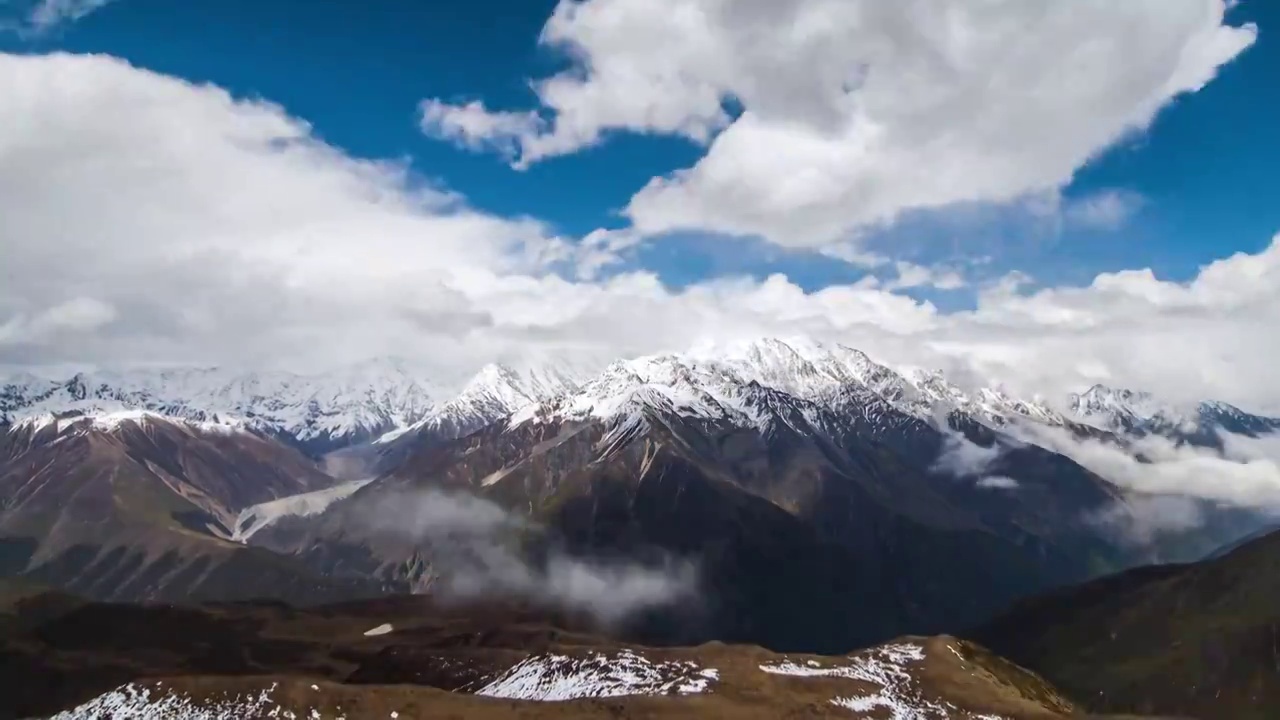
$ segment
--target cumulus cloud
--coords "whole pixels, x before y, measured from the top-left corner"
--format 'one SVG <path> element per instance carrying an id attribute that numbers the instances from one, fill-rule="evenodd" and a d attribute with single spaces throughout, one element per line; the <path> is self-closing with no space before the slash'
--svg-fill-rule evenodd
<path id="1" fill-rule="evenodd" d="M 519 550 L 519 532 L 534 529 L 527 521 L 480 497 L 430 489 L 389 495 L 362 509 L 356 520 L 357 527 L 410 541 L 426 552 L 432 564 L 431 592 L 441 597 L 465 600 L 493 596 L 526 598 L 589 614 L 605 624 L 617 623 L 640 611 L 696 597 L 697 576 L 693 564 L 675 561 L 656 566 L 620 561 L 583 560 L 554 550 L 538 561 Z"/>
<path id="2" fill-rule="evenodd" d="M 674 291 L 651 272 L 617 266 L 617 258 L 639 240 L 634 229 L 600 231 L 581 241 L 557 236 L 535 219 L 495 217 L 469 208 L 464 199 L 417 176 L 405 162 L 357 159 L 317 139 L 305 122 L 268 103 L 235 98 L 218 88 L 158 75 L 105 56 L 0 56 L 0 307 L 0 363 L 27 367 L 84 362 L 107 366 L 167 362 L 315 369 L 386 355 L 421 358 L 435 380 L 463 379 L 487 362 L 547 351 L 604 358 L 686 349 L 704 340 L 801 335 L 849 344 L 889 363 L 905 363 L 1000 383 L 1012 394 L 1058 397 L 1096 382 L 1146 389 L 1172 401 L 1217 398 L 1250 410 L 1280 410 L 1280 385 L 1272 364 L 1280 346 L 1280 238 L 1259 251 L 1217 260 L 1183 283 L 1160 279 L 1148 269 L 1101 274 L 1090 285 L 1029 290 L 1022 274 L 981 289 L 973 309 L 950 312 L 867 282 L 806 289 L 785 276 L 711 278 Z M 899 285 L 920 283 L 922 271 L 907 263 L 894 267 Z M 926 268 L 936 286 L 946 269 Z"/>
<path id="3" fill-rule="evenodd" d="M 405 162 L 356 160 L 314 138 L 308 126 L 269 103 L 235 99 L 222 90 L 144 71 L 112 58 L 56 54 L 45 56 L 0 55 L 0 172 L 3 266 L 0 270 L 0 354 L 19 359 L 58 355 L 68 338 L 54 331 L 79 316 L 76 354 L 110 362 L 124 345 L 135 344 L 137 354 L 161 360 L 241 351 L 252 364 L 289 347 L 335 348 L 334 333 L 374 351 L 396 334 L 419 336 L 424 346 L 494 322 L 460 287 L 485 288 L 501 274 L 535 271 L 550 257 L 565 258 L 564 242 L 533 219 L 502 219 L 470 210 L 460 198 L 415 176 Z M 107 307 L 120 321 L 106 323 Z"/>
<path id="4" fill-rule="evenodd" d="M 429 135 L 440 139 L 452 141 L 464 147 L 475 150 L 489 149 L 513 158 L 517 157 L 520 150 L 518 138 L 539 132 L 544 124 L 537 112 L 496 112 L 486 109 L 481 101 L 473 101 L 460 105 L 451 105 L 435 100 L 425 100 L 419 107 L 422 131 Z"/>
<path id="5" fill-rule="evenodd" d="M 609 130 L 676 135 L 707 146 L 696 165 L 652 180 L 633 196 L 625 212 L 641 233 L 690 228 L 763 237 L 788 246 L 822 246 L 845 240 L 858 228 L 892 221 L 905 211 L 976 202 L 1004 202 L 1064 187 L 1082 164 L 1130 134 L 1143 130 L 1172 98 L 1199 89 L 1256 39 L 1256 27 L 1225 25 L 1223 0 L 1085 0 L 1069 3 L 812 0 L 783 3 L 748 0 L 686 0 L 657 4 L 644 0 L 561 0 L 539 38 L 571 59 L 568 70 L 534 83 L 540 111 L 490 112 L 476 102 L 456 106 L 432 99 L 423 104 L 423 122 L 428 132 L 473 147 L 491 145 L 512 156 L 517 167 L 600 143 Z M 1083 222 L 1112 222 L 1124 209 L 1117 196 L 1102 196 L 1077 208 Z"/>

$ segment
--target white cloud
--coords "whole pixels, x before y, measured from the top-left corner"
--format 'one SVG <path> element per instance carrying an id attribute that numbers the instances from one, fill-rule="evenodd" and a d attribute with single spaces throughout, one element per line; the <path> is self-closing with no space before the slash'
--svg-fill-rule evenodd
<path id="1" fill-rule="evenodd" d="M 32 3 L 21 0 L 11 0 L 6 8 L 5 3 L 0 3 L 0 30 L 6 29 L 15 30 L 21 34 L 28 35 L 45 33 L 63 24 L 77 21 L 114 1 L 115 0 L 42 0 Z"/>
<path id="2" fill-rule="evenodd" d="M 956 290 L 964 287 L 968 284 L 959 272 L 951 268 L 933 267 L 928 267 L 902 261 L 896 261 L 895 266 L 897 277 L 879 285 L 886 290 L 894 290 L 924 287 L 930 287 L 942 290 Z"/>
<path id="3" fill-rule="evenodd" d="M 77 297 L 41 311 L 33 316 L 20 313 L 9 318 L 0 328 L 0 348 L 7 343 L 55 338 L 60 332 L 82 332 L 96 330 L 117 318 L 115 308 L 93 298 Z"/>
<path id="4" fill-rule="evenodd" d="M 242 354 L 252 364 L 308 347 L 325 354 L 347 342 L 377 352 L 395 335 L 421 336 L 423 346 L 492 322 L 458 287 L 486 285 L 500 274 L 537 269 L 563 241 L 549 235 L 539 221 L 501 219 L 475 212 L 450 193 L 426 185 L 402 163 L 357 160 L 313 138 L 307 125 L 268 103 L 236 100 L 221 90 L 147 72 L 109 57 L 0 55 L 0 213 L 0 249 L 6 261 L 0 267 L 0 353 L 19 360 L 71 354 L 104 362 L 150 356 L 174 360 Z M 114 309 L 119 321 L 88 326 L 74 338 L 48 331 L 87 307 L 79 297 Z"/>
<path id="5" fill-rule="evenodd" d="M 1001 445 L 995 444 L 985 447 L 969 441 L 964 434 L 951 429 L 944 414 L 934 419 L 934 425 L 943 433 L 943 446 L 933 466 L 934 471 L 944 472 L 960 478 L 984 475 L 991 465 L 999 459 L 1004 450 Z"/>
<path id="6" fill-rule="evenodd" d="M 989 476 L 981 479 L 976 483 L 977 487 L 985 489 L 1002 490 L 1010 490 L 1019 488 L 1019 483 L 1015 480 L 1011 478 L 1003 476 Z"/>
<path id="7" fill-rule="evenodd" d="M 1224 451 L 1178 444 L 1159 436 L 1146 437 L 1125 448 L 1103 441 L 1077 438 L 1065 431 L 1033 426 L 1019 430 L 1032 442 L 1068 456 L 1086 468 L 1122 487 L 1150 495 L 1189 496 L 1234 506 L 1263 508 L 1280 513 L 1280 455 L 1274 441 L 1229 437 Z"/>
<path id="8" fill-rule="evenodd" d="M 1086 228 L 1106 230 L 1115 230 L 1123 226 L 1141 207 L 1145 201 L 1141 195 L 1128 191 L 1116 189 L 1109 189 L 1067 202 L 1062 211 L 1063 219 L 1067 224 Z"/>
<path id="9" fill-rule="evenodd" d="M 1066 3 L 828 0 L 781 3 L 756 0 L 680 0 L 666 4 L 641 0 L 562 0 L 542 31 L 541 42 L 564 51 L 574 66 L 534 85 L 546 121 L 504 111 L 483 121 L 484 107 L 427 101 L 424 121 L 433 132 L 474 147 L 484 140 L 516 155 L 517 166 L 590 147 L 611 130 L 678 135 L 708 145 L 705 155 L 693 167 L 654 179 L 632 198 L 625 212 L 642 234 L 693 228 L 730 234 L 759 235 L 788 246 L 822 246 L 848 239 L 857 228 L 890 222 L 904 211 L 976 202 L 1004 202 L 1065 187 L 1080 166 L 1127 135 L 1142 130 L 1176 95 L 1197 90 L 1256 39 L 1256 28 L 1225 26 L 1223 0 L 1084 0 Z M 1085 221 L 1111 221 L 1122 209 L 1114 196 L 1079 208 Z M 735 118 L 724 109 L 731 101 L 743 109 Z"/>
<path id="10" fill-rule="evenodd" d="M 702 341 L 805 334 L 858 347 L 879 358 L 1000 382 L 1012 393 L 1056 397 L 1095 382 L 1148 389 L 1173 401 L 1217 398 L 1254 410 L 1280 410 L 1280 381 L 1273 368 L 1280 340 L 1280 236 L 1266 249 L 1213 262 L 1187 282 L 1163 281 L 1146 269 L 1099 275 L 1090 285 L 1028 291 L 1020 274 L 982 290 L 972 311 L 950 312 L 865 282 L 807 291 L 786 277 L 707 279 L 676 292 L 642 269 L 594 279 L 639 237 L 631 230 L 600 231 L 580 242 L 554 236 L 536 220 L 499 218 L 477 212 L 448 190 L 427 186 L 402 163 L 358 160 L 315 139 L 307 125 L 269 104 L 234 99 L 222 91 L 139 70 L 107 57 L 0 56 L 0 308 L 0 364 L 185 362 L 297 367 L 331 365 L 387 354 L 422 358 L 444 378 L 469 374 L 484 362 L 551 350 L 604 358 L 685 348 Z M 909 282 L 915 269 L 894 267 Z M 563 277 L 545 272 L 563 266 Z"/>
<path id="11" fill-rule="evenodd" d="M 494 112 L 487 110 L 482 102 L 474 101 L 461 105 L 449 105 L 436 100 L 426 100 L 419 105 L 422 131 L 437 139 L 449 140 L 473 150 L 487 149 L 494 150 L 513 159 L 518 157 L 520 150 L 518 138 L 540 132 L 545 125 L 536 112 Z"/>

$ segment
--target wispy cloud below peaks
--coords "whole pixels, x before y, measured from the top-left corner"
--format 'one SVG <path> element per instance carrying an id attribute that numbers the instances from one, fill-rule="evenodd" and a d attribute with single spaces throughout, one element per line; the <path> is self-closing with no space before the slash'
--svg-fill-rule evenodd
<path id="1" fill-rule="evenodd" d="M 1019 488 L 1019 483 L 1014 479 L 1004 476 L 990 476 L 980 479 L 976 484 L 977 487 L 985 489 L 998 490 L 1013 490 Z"/>
<path id="2" fill-rule="evenodd" d="M 699 578 L 695 564 L 669 558 L 665 564 L 650 565 L 579 558 L 553 548 L 541 562 L 525 554 L 513 537 L 518 532 L 537 530 L 536 526 L 487 500 L 467 494 L 428 489 L 389 494 L 367 505 L 358 505 L 353 518 L 357 531 L 406 543 L 427 555 L 432 567 L 431 591 L 446 598 L 468 601 L 483 597 L 520 597 L 588 613 L 604 624 L 616 623 L 639 611 L 697 600 Z"/>

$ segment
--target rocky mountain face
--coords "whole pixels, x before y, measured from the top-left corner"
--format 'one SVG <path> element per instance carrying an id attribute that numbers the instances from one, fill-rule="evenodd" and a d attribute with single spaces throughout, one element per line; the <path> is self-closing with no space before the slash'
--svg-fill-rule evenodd
<path id="1" fill-rule="evenodd" d="M 421 442 L 396 468 L 317 514 L 276 523 L 254 535 L 253 543 L 300 559 L 321 573 L 356 572 L 428 588 L 461 571 L 449 565 L 459 553 L 448 537 L 405 531 L 435 514 L 439 493 L 481 498 L 523 524 L 512 554 L 535 566 L 548 557 L 644 559 L 652 564 L 689 559 L 698 565 L 700 607 L 663 608 L 645 617 L 652 641 L 721 640 L 761 643 L 772 648 L 837 651 L 909 632 L 928 632 L 975 622 L 1023 595 L 1085 578 L 1126 563 L 1122 549 L 1100 536 L 1083 518 L 1120 500 L 1118 489 L 1063 457 L 1035 447 L 1010 447 L 992 467 L 1025 487 L 1016 493 L 931 468 L 948 441 L 989 448 L 1012 440 L 956 411 L 944 431 L 839 376 L 847 365 L 814 366 L 782 345 L 763 367 L 775 385 L 800 377 L 787 393 L 729 366 L 665 357 L 618 364 L 580 388 L 452 442 Z"/>
<path id="2" fill-rule="evenodd" d="M 0 572 L 29 577 L 104 599 L 141 600 L 176 600 L 261 594 L 304 599 L 311 593 L 333 597 L 377 590 L 371 584 L 354 578 L 330 583 L 273 554 L 229 541 L 240 509 L 270 499 L 331 487 L 334 481 L 297 450 L 241 426 L 180 421 L 135 410 L 111 415 L 63 417 L 39 416 L 22 420 L 0 433 Z"/>
<path id="3" fill-rule="evenodd" d="M 1280 534 L 1270 533 L 1215 557 L 1198 563 L 1140 568 L 1025 601 L 969 635 L 1002 655 L 1043 675 L 1095 712 L 1159 713 L 1200 718 L 1270 719 L 1280 705 L 1280 611 L 1274 601 L 1280 591 Z"/>

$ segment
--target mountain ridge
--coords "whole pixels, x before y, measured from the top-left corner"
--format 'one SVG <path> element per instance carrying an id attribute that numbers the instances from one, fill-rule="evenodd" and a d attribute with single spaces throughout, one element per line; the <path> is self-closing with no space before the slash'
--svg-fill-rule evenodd
<path id="1" fill-rule="evenodd" d="M 0 380 L 0 424 L 16 422 L 33 414 L 106 413 L 139 409 L 193 421 L 240 422 L 287 436 L 314 455 L 368 443 L 390 445 L 402 436 L 425 432 L 447 440 L 508 416 L 524 417 L 551 400 L 577 395 L 581 401 L 587 389 L 604 390 L 623 376 L 654 379 L 665 372 L 672 381 L 682 372 L 698 375 L 714 389 L 716 372 L 815 401 L 842 388 L 859 387 L 912 416 L 927 420 L 956 409 L 994 427 L 1024 421 L 1088 431 L 1167 434 L 1211 445 L 1219 431 L 1252 435 L 1280 431 L 1280 419 L 1252 414 L 1218 401 L 1206 400 L 1189 409 L 1162 402 L 1145 393 L 1096 385 L 1055 405 L 1040 397 L 1018 398 L 992 386 L 965 390 L 938 371 L 890 367 L 853 348 L 798 338 L 766 338 L 722 345 L 701 344 L 688 351 L 617 360 L 598 372 L 577 364 L 547 360 L 523 363 L 521 367 L 489 363 L 464 382 L 442 383 L 396 359 L 375 360 L 312 377 L 278 372 L 238 374 L 209 368 L 76 375 L 64 381 L 44 380 L 28 374 Z"/>

